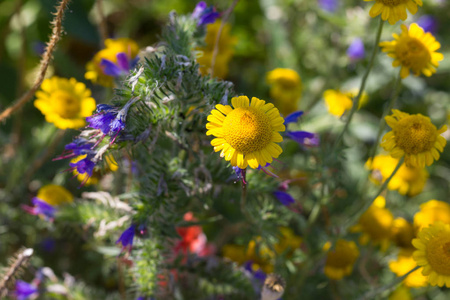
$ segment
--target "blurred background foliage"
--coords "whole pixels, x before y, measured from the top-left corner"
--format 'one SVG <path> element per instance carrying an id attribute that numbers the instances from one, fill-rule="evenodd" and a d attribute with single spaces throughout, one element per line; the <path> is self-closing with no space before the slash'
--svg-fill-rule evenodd
<path id="1" fill-rule="evenodd" d="M 318 170 L 314 168 L 331 149 L 327 139 L 333 133 L 340 132 L 343 123 L 327 112 L 321 93 L 327 89 L 344 89 L 357 88 L 367 64 L 367 57 L 353 64 L 345 52 L 355 38 L 362 38 L 367 53 L 371 51 L 377 23 L 368 16 L 370 6 L 366 2 L 353 0 L 340 1 L 335 12 L 325 11 L 316 0 L 254 0 L 239 2 L 231 15 L 232 33 L 237 39 L 234 56 L 230 64 L 230 72 L 226 79 L 234 83 L 237 93 L 270 100 L 268 85 L 265 78 L 266 72 L 278 67 L 291 68 L 299 72 L 303 83 L 302 99 L 299 108 L 305 111 L 301 129 L 321 134 L 321 147 L 315 150 L 301 149 L 296 143 L 287 142 L 281 159 L 290 169 L 280 170 L 280 174 L 294 170 L 307 180 L 290 188 L 304 211 L 310 211 L 319 195 L 314 188 L 321 175 L 338 177 L 339 189 L 335 192 L 330 211 L 352 211 L 358 206 L 351 194 L 366 183 L 366 172 L 363 168 L 366 152 L 372 145 L 385 104 L 390 97 L 398 70 L 391 67 L 391 59 L 381 53 L 366 85 L 370 100 L 357 114 L 344 142 L 348 147 L 340 154 L 346 161 L 345 170 Z M 34 248 L 33 267 L 50 266 L 59 276 L 65 272 L 99 290 L 116 292 L 120 288 L 118 277 L 121 272 L 114 255 L 90 240 L 93 228 L 64 225 L 56 227 L 25 213 L 19 206 L 28 203 L 42 185 L 53 183 L 65 186 L 78 198 L 82 192 L 96 190 L 91 186 L 78 188 L 79 184 L 66 169 L 67 161 L 51 161 L 77 133 L 75 129 L 62 132 L 46 122 L 43 115 L 30 103 L 0 126 L 0 265 L 6 265 L 8 257 L 22 246 Z M 2 0 L 0 4 L 0 69 L 0 111 L 31 87 L 42 51 L 50 33 L 49 23 L 56 3 L 51 0 Z M 439 26 L 435 34 L 445 58 L 432 78 L 409 76 L 403 83 L 399 104 L 403 111 L 428 115 L 438 127 L 448 122 L 450 55 L 450 2 L 431 0 L 425 2 L 418 14 L 408 17 L 407 24 L 426 14 L 433 16 Z M 87 84 L 98 104 L 104 102 L 112 96 L 111 92 L 84 80 L 85 65 L 102 46 L 98 26 L 100 18 L 95 2 L 91 0 L 73 0 L 64 19 L 64 35 L 54 55 L 54 60 L 46 76 L 72 77 Z M 175 10 L 180 14 L 192 13 L 197 0 L 172 0 L 156 1 L 134 0 L 111 0 L 102 2 L 109 37 L 128 37 L 134 39 L 143 48 L 156 43 L 170 11 Z M 419 196 L 409 197 L 390 192 L 388 206 L 395 216 L 402 216 L 410 220 L 420 204 L 431 199 L 448 200 L 450 193 L 450 154 L 445 150 L 439 163 L 429 168 L 431 176 L 424 191 Z M 329 287 L 324 276 L 313 278 L 310 284 L 304 286 L 304 293 L 310 297 L 328 298 L 327 288 L 340 289 L 343 298 L 358 289 L 366 289 L 360 285 L 362 278 L 353 278 L 350 284 Z M 382 269 L 377 259 L 372 258 L 366 264 L 373 277 L 379 271 L 384 283 L 396 277 L 386 268 Z M 391 34 L 400 30 L 400 22 L 394 26 L 385 26 L 381 40 L 391 40 Z M 214 204 L 223 212 L 232 211 L 227 216 L 231 221 L 238 210 L 225 207 L 231 204 L 225 201 Z M 204 229 L 209 239 L 213 240 L 221 232 L 217 226 L 206 225 Z M 225 11 L 232 2 L 215 0 L 208 3 L 215 5 L 219 11 Z M 318 249 L 326 238 L 311 231 L 307 239 L 317 240 Z M 345 220 L 347 214 L 343 213 L 330 221 L 339 224 Z M 111 183 L 106 182 L 104 190 L 112 190 Z M 293 257 L 293 261 L 302 261 L 302 257 Z M 306 222 L 300 216 L 295 222 Z M 445 299 L 437 295 L 432 299 Z M 112 245 L 116 241 L 104 241 Z"/>

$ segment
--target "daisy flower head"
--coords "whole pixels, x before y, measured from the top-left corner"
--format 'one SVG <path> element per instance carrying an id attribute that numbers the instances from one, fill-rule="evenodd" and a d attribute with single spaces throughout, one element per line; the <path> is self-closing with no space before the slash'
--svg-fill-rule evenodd
<path id="1" fill-rule="evenodd" d="M 324 245 L 324 250 L 328 252 L 325 266 L 324 271 L 325 275 L 329 278 L 333 280 L 339 280 L 346 276 L 350 275 L 352 273 L 354 264 L 359 256 L 359 251 L 357 246 L 355 242 L 351 241 L 347 241 L 342 239 L 338 239 L 335 246 L 334 250 L 328 251 L 331 246 L 331 243 L 329 242 Z"/>
<path id="2" fill-rule="evenodd" d="M 52 184 L 48 184 L 40 188 L 36 197 L 42 200 L 51 205 L 56 206 L 66 203 L 72 203 L 74 198 L 72 194 L 65 188 L 61 186 Z"/>
<path id="3" fill-rule="evenodd" d="M 280 115 L 279 110 L 272 104 L 254 97 L 249 101 L 248 96 L 239 96 L 231 99 L 232 106 L 228 105 L 217 104 L 208 117 L 206 126 L 207 130 L 206 134 L 216 136 L 211 142 L 215 152 L 221 151 L 220 156 L 231 162 L 231 165 L 244 169 L 248 166 L 254 169 L 269 164 L 282 153 L 282 149 L 277 143 L 282 142 L 283 139 L 279 132 L 285 131 L 284 119 Z"/>
<path id="4" fill-rule="evenodd" d="M 413 253 L 413 257 L 419 266 L 423 266 L 422 274 L 428 277 L 429 283 L 433 286 L 445 287 L 450 288 L 450 224 L 446 224 L 438 222 L 430 226 L 421 230 L 418 234 L 418 238 L 413 240 L 412 243 L 417 250 Z"/>
<path id="5" fill-rule="evenodd" d="M 446 224 L 450 224 L 450 204 L 446 202 L 442 201 L 434 200 L 434 199 L 424 203 L 420 205 L 420 211 L 414 215 L 414 226 L 419 230 L 433 224 L 437 222 L 441 222 Z"/>
<path id="6" fill-rule="evenodd" d="M 418 7 L 423 5 L 422 0 L 363 0 L 367 2 L 370 1 L 375 1 L 375 3 L 370 10 L 369 15 L 374 18 L 381 14 L 382 21 L 387 21 L 392 25 L 393 25 L 400 20 L 406 20 L 407 16 L 407 10 L 413 15 L 417 13 Z"/>
<path id="7" fill-rule="evenodd" d="M 409 167 L 404 164 L 402 165 L 388 183 L 388 189 L 392 190 L 396 190 L 403 195 L 414 196 L 420 194 L 425 186 L 429 175 L 425 168 L 413 167 Z M 383 154 L 384 155 L 378 155 L 366 162 L 366 168 L 373 171 L 370 177 L 371 180 L 378 184 L 382 183 L 390 177 L 399 161 L 399 159 L 391 156 Z"/>
<path id="8" fill-rule="evenodd" d="M 270 95 L 276 102 L 277 106 L 282 114 L 286 116 L 298 110 L 297 108 L 299 99 L 300 101 L 302 90 L 302 83 L 300 75 L 294 70 L 285 68 L 277 68 L 267 73 L 266 78 L 267 83 L 271 86 L 270 89 Z"/>
<path id="9" fill-rule="evenodd" d="M 405 157 L 405 164 L 409 167 L 421 167 L 430 166 L 434 161 L 439 159 L 440 155 L 446 144 L 446 139 L 440 135 L 447 130 L 446 124 L 438 130 L 431 122 L 429 118 L 420 114 L 416 114 L 412 115 L 393 109 L 393 114 L 385 117 L 386 123 L 393 129 L 383 136 L 381 145 L 385 150 L 389 152 L 392 157 L 397 158 Z"/>
<path id="10" fill-rule="evenodd" d="M 421 27 L 415 23 L 410 25 L 409 29 L 404 25 L 401 26 L 402 31 L 400 35 L 396 34 L 393 34 L 394 40 L 382 42 L 379 44 L 383 52 L 386 52 L 388 56 L 394 59 L 392 64 L 394 68 L 401 66 L 400 77 L 404 78 L 408 77 L 411 70 L 415 76 L 419 76 L 421 73 L 428 77 L 435 73 L 440 61 L 444 58 L 443 54 L 436 52 L 440 47 L 440 44 L 430 32 L 425 33 Z"/>
<path id="11" fill-rule="evenodd" d="M 136 66 L 138 59 L 139 46 L 136 42 L 128 38 L 120 38 L 116 39 L 105 39 L 105 48 L 96 53 L 94 57 L 86 66 L 85 78 L 95 83 L 108 87 L 112 86 L 114 78 L 122 75 L 126 75 Z"/>
<path id="12" fill-rule="evenodd" d="M 342 91 L 338 90 L 329 89 L 323 93 L 323 97 L 325 101 L 325 104 L 330 114 L 331 114 L 337 117 L 341 117 L 344 113 L 352 108 L 353 104 L 353 98 L 357 96 L 358 92 L 357 90 Z M 364 91 L 359 101 L 359 109 L 363 105 L 368 102 L 368 95 Z"/>
<path id="13" fill-rule="evenodd" d="M 86 125 L 85 118 L 91 115 L 96 106 L 95 101 L 91 96 L 91 91 L 86 87 L 84 83 L 78 82 L 73 78 L 68 79 L 55 76 L 44 80 L 39 91 L 36 92 L 36 99 L 33 105 L 43 113 L 47 122 L 52 123 L 58 128 L 63 129 L 71 128 L 72 129 L 77 129 Z"/>

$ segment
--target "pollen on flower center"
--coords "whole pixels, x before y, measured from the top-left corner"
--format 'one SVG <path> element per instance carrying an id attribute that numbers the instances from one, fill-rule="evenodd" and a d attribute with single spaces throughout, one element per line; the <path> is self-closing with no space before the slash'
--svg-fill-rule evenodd
<path id="1" fill-rule="evenodd" d="M 53 98 L 58 100 L 54 102 L 55 106 L 55 109 L 60 116 L 64 118 L 72 118 L 76 117 L 79 113 L 81 108 L 80 101 L 67 92 L 63 90 L 58 90 L 53 93 Z"/>
<path id="2" fill-rule="evenodd" d="M 439 235 L 431 239 L 428 244 L 426 252 L 426 256 L 432 269 L 441 275 L 445 275 L 450 276 L 450 237 L 446 237 Z"/>
<path id="3" fill-rule="evenodd" d="M 435 126 L 426 120 L 423 116 L 415 115 L 410 115 L 398 121 L 396 128 L 394 130 L 396 138 L 396 142 L 399 147 L 408 154 L 417 154 L 432 149 L 436 140 L 436 130 Z"/>
<path id="4" fill-rule="evenodd" d="M 391 6 L 396 6 L 400 4 L 402 4 L 408 2 L 408 0 L 381 0 L 380 3 L 381 1 L 384 5 Z"/>
<path id="5" fill-rule="evenodd" d="M 264 149 L 271 141 L 272 135 L 272 128 L 269 117 L 263 112 L 252 107 L 241 107 L 235 109 L 228 114 L 223 122 L 224 138 L 228 144 L 238 151 L 244 154 L 243 155 Z"/>

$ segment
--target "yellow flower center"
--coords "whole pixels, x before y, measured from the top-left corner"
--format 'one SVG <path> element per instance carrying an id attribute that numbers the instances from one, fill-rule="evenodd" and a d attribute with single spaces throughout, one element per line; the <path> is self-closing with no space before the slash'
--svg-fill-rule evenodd
<path id="1" fill-rule="evenodd" d="M 262 111 L 251 107 L 240 107 L 235 109 L 228 114 L 223 122 L 224 138 L 228 144 L 238 151 L 244 154 L 247 154 L 264 149 L 271 141 L 272 137 L 272 128 L 269 117 Z"/>
<path id="2" fill-rule="evenodd" d="M 392 6 L 397 6 L 404 3 L 408 2 L 410 0 L 379 0 L 380 3 L 381 1 L 384 5 L 394 7 Z"/>
<path id="3" fill-rule="evenodd" d="M 429 51 L 427 47 L 419 40 L 415 38 L 408 36 L 403 36 L 396 45 L 395 50 L 396 56 L 400 61 L 403 66 L 413 69 L 414 71 L 418 71 L 426 68 L 431 60 L 431 56 Z"/>
<path id="4" fill-rule="evenodd" d="M 80 101 L 68 92 L 63 90 L 58 90 L 52 93 L 52 97 L 54 100 L 53 105 L 54 103 L 54 109 L 61 117 L 70 119 L 76 117 L 79 113 L 81 108 Z"/>
<path id="5" fill-rule="evenodd" d="M 436 141 L 436 127 L 425 117 L 418 115 L 411 115 L 406 117 L 405 117 L 398 121 L 397 126 L 393 129 L 398 147 L 403 150 L 407 154 L 416 154 L 431 150 L 433 148 Z"/>
<path id="6" fill-rule="evenodd" d="M 430 240 L 427 245 L 426 252 L 426 256 L 429 263 L 431 267 L 434 271 L 440 275 L 445 275 L 450 276 L 450 237 L 446 232 L 437 235 Z"/>

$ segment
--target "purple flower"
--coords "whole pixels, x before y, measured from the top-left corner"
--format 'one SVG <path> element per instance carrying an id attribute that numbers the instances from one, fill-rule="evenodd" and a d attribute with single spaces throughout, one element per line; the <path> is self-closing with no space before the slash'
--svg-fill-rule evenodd
<path id="1" fill-rule="evenodd" d="M 337 0 L 319 0 L 319 6 L 324 10 L 328 12 L 335 12 L 337 9 L 339 5 L 339 1 Z"/>
<path id="2" fill-rule="evenodd" d="M 86 174 L 90 177 L 92 176 L 93 172 L 93 170 L 96 164 L 91 160 L 89 156 L 86 157 L 74 163 L 70 163 L 69 165 L 74 169 L 76 168 L 77 172 L 80 174 Z"/>
<path id="3" fill-rule="evenodd" d="M 102 131 L 104 135 L 108 135 L 111 130 L 111 124 L 116 118 L 119 112 L 118 109 L 112 106 L 104 104 L 98 104 L 97 107 L 97 112 L 98 113 L 86 118 L 86 120 L 89 123 L 88 126 L 94 129 L 98 129 Z"/>
<path id="4" fill-rule="evenodd" d="M 433 16 L 429 15 L 423 15 L 417 20 L 417 24 L 424 29 L 425 32 L 429 32 L 434 34 L 437 31 L 438 27 L 438 23 L 436 19 Z"/>
<path id="5" fill-rule="evenodd" d="M 299 118 L 303 115 L 303 111 L 297 111 L 288 115 L 284 120 L 284 124 L 286 125 L 290 123 L 297 123 Z"/>
<path id="6" fill-rule="evenodd" d="M 131 251 L 132 246 L 134 237 L 135 235 L 136 226 L 134 224 L 132 225 L 124 231 L 116 242 L 116 244 L 121 243 L 122 245 L 122 250 L 126 249 L 128 246 L 128 251 Z"/>
<path id="7" fill-rule="evenodd" d="M 287 131 L 286 133 L 287 137 L 300 144 L 301 145 L 307 145 L 309 140 L 316 138 L 316 134 L 305 131 Z M 308 144 L 311 145 L 311 144 L 312 143 Z"/>
<path id="8" fill-rule="evenodd" d="M 192 13 L 191 17 L 198 20 L 198 26 L 215 23 L 216 19 L 220 17 L 220 15 L 213 6 L 207 7 L 207 5 L 204 1 L 200 1 L 196 6 L 193 13 Z"/>
<path id="9" fill-rule="evenodd" d="M 248 271 L 253 277 L 262 283 L 264 282 L 267 276 L 267 274 L 260 269 L 254 270 L 252 266 L 253 266 L 253 261 L 250 260 L 244 263 L 244 269 Z"/>
<path id="10" fill-rule="evenodd" d="M 25 300 L 34 295 L 38 293 L 38 288 L 35 286 L 31 284 L 21 280 L 16 280 L 15 294 L 18 300 Z"/>
<path id="11" fill-rule="evenodd" d="M 116 55 L 117 59 L 117 63 L 115 63 L 107 59 L 102 59 L 99 66 L 103 67 L 103 73 L 106 75 L 114 77 L 118 77 L 120 76 L 129 74 L 130 70 L 134 68 L 139 60 L 138 56 L 135 58 L 131 60 L 124 52 L 121 52 Z"/>
<path id="12" fill-rule="evenodd" d="M 352 42 L 347 50 L 347 55 L 353 63 L 354 62 L 363 59 L 365 56 L 365 50 L 363 42 L 360 38 L 355 38 Z"/>
<path id="13" fill-rule="evenodd" d="M 54 218 L 55 213 L 57 209 L 53 206 L 36 197 L 35 196 L 32 200 L 33 206 L 22 205 L 22 208 L 27 212 L 33 215 L 37 215 L 41 216 L 46 220 L 51 222 Z"/>
<path id="14" fill-rule="evenodd" d="M 288 206 L 291 204 L 295 203 L 295 200 L 289 193 L 281 191 L 277 191 L 273 192 L 274 196 L 280 201 L 280 203 L 286 206 Z"/>

